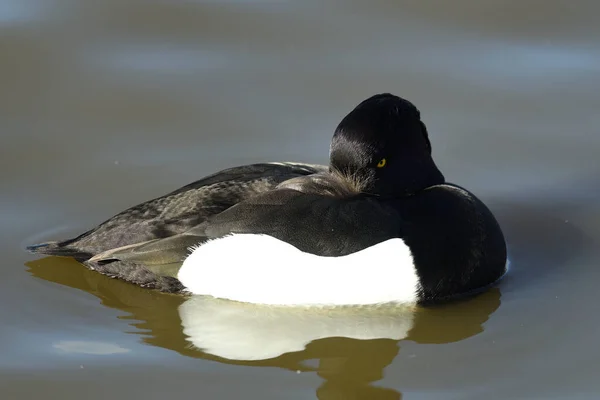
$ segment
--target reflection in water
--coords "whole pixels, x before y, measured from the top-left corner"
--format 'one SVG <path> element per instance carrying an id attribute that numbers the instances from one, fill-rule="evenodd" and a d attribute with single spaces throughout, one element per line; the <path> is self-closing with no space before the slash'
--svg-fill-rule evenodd
<path id="1" fill-rule="evenodd" d="M 263 360 L 277 357 L 286 353 L 304 350 L 310 342 L 329 337 L 341 337 L 366 340 L 379 339 L 390 339 L 399 340 L 405 338 L 413 325 L 413 312 L 407 308 L 393 307 L 378 308 L 372 307 L 358 308 L 352 307 L 315 309 L 259 306 L 195 296 L 185 301 L 179 308 L 184 333 L 188 336 L 188 340 L 196 347 L 208 353 L 232 360 Z"/>
<path id="2" fill-rule="evenodd" d="M 383 377 L 383 371 L 397 356 L 401 338 L 421 343 L 448 343 L 468 338 L 483 331 L 482 325 L 500 305 L 500 290 L 492 289 L 474 298 L 442 306 L 424 308 L 380 307 L 321 309 L 298 309 L 279 307 L 262 307 L 202 297 L 182 297 L 151 291 L 89 271 L 71 259 L 49 257 L 27 263 L 29 270 L 36 277 L 86 291 L 98 297 L 105 306 L 118 309 L 127 313 L 146 343 L 173 350 L 183 355 L 239 365 L 276 367 L 294 371 L 314 371 L 326 381 L 316 390 L 319 399 L 361 398 L 378 399 L 397 399 L 402 395 L 395 390 L 371 385 Z"/>
<path id="3" fill-rule="evenodd" d="M 62 351 L 69 353 L 75 353 L 95 355 L 106 355 L 131 352 L 131 351 L 116 344 L 104 342 L 92 341 L 59 341 L 53 345 L 53 347 Z"/>

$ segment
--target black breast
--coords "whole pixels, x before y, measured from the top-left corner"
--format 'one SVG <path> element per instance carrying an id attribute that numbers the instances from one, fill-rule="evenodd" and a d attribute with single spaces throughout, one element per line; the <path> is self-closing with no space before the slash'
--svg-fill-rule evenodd
<path id="1" fill-rule="evenodd" d="M 482 202 L 469 192 L 457 186 L 446 184 L 427 189 L 416 195 L 408 198 L 397 208 L 403 221 L 403 238 L 411 249 L 422 284 L 421 298 L 425 301 L 439 300 L 479 289 L 489 285 L 497 280 L 505 273 L 506 259 L 506 244 L 500 227 L 492 213 Z"/>

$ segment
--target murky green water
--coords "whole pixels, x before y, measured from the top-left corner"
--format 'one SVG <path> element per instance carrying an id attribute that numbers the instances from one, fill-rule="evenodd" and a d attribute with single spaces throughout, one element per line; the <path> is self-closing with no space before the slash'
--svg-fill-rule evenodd
<path id="1" fill-rule="evenodd" d="M 600 4 L 592 1 L 478 1 L 374 2 L 334 7 L 316 2 L 210 2 L 175 0 L 0 0 L 0 249 L 3 255 L 0 297 L 0 396 L 7 399 L 50 398 L 103 398 L 301 399 L 594 399 L 600 397 L 597 300 L 600 258 L 600 52 L 597 20 Z M 25 244 L 73 235 L 134 204 L 162 194 L 222 168 L 250 162 L 291 160 L 326 163 L 330 136 L 340 119 L 363 98 L 386 90 L 412 100 L 428 125 L 436 161 L 449 180 L 473 190 L 494 210 L 506 233 L 512 266 L 510 274 L 499 287 L 470 300 L 431 309 L 361 312 L 337 311 L 305 313 L 250 308 L 220 301 L 192 300 L 151 292 L 91 273 L 69 259 L 33 257 L 23 251 Z"/>

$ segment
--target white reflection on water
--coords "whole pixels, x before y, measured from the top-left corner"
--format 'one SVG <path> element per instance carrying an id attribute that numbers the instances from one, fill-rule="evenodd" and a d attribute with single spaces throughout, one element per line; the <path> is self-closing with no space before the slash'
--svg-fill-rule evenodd
<path id="1" fill-rule="evenodd" d="M 600 53 L 590 51 L 584 48 L 576 48 L 564 46 L 547 46 L 534 43 L 530 44 L 503 42 L 488 42 L 471 43 L 468 47 L 463 42 L 461 46 L 452 49 L 453 57 L 443 63 L 439 62 L 431 64 L 445 72 L 465 80 L 474 81 L 483 86 L 505 86 L 509 84 L 510 91 L 530 89 L 534 86 L 552 86 L 556 80 L 575 77 L 580 77 L 584 74 L 596 74 L 600 67 Z"/>
<path id="2" fill-rule="evenodd" d="M 277 357 L 283 354 L 302 350 L 312 341 L 328 337 L 342 337 L 365 340 L 386 338 L 397 340 L 405 338 L 413 325 L 414 314 L 412 308 L 402 307 L 368 307 L 314 308 L 274 307 L 252 305 L 200 296 L 192 296 L 178 308 L 184 332 L 193 346 L 207 353 L 231 360 L 263 360 Z"/>
<path id="3" fill-rule="evenodd" d="M 87 354 L 92 355 L 105 355 L 129 353 L 131 350 L 112 343 L 93 341 L 61 341 L 53 344 L 53 347 L 68 353 Z"/>
<path id="4" fill-rule="evenodd" d="M 93 48 L 93 52 L 86 52 L 86 61 L 97 67 L 112 69 L 121 72 L 133 71 L 138 72 L 169 73 L 191 73 L 206 70 L 214 70 L 226 67 L 231 64 L 235 64 L 234 59 L 224 51 L 199 50 L 195 47 L 186 47 L 178 45 L 153 43 L 141 43 L 143 44 L 119 45 Z"/>
<path id="5" fill-rule="evenodd" d="M 56 10 L 51 10 L 56 7 L 55 1 L 49 0 L 0 0 L 0 27 L 19 25 L 45 20 L 54 15 Z"/>
<path id="6" fill-rule="evenodd" d="M 311 74 L 337 70 L 340 64 L 344 65 L 345 73 L 358 72 L 373 68 L 384 74 L 402 70 L 404 75 L 428 73 L 477 85 L 482 88 L 515 92 L 527 92 L 535 88 L 548 88 L 560 81 L 569 82 L 597 74 L 600 70 L 600 52 L 590 48 L 504 41 L 475 41 L 457 35 L 453 40 L 432 44 L 424 48 L 409 49 L 410 57 L 405 57 L 406 50 L 398 53 L 396 44 L 383 42 L 375 49 L 365 49 L 360 51 L 334 41 L 331 45 L 338 48 L 336 53 L 312 51 L 309 58 L 300 48 L 296 53 L 282 57 L 255 49 L 248 51 L 238 48 L 205 48 L 156 42 L 134 43 L 128 45 L 108 43 L 83 50 L 84 62 L 95 68 L 118 73 L 188 74 L 204 71 L 215 71 L 236 75 L 242 70 L 268 74 L 279 73 L 288 63 Z M 373 60 L 378 60 L 377 67 L 372 66 Z"/>

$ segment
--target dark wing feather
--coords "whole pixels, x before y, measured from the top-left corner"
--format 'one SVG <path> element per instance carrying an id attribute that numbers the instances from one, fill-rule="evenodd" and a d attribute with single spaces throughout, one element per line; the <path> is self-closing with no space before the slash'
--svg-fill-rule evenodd
<path id="1" fill-rule="evenodd" d="M 159 265 L 177 263 L 182 262 L 185 257 L 185 250 L 206 240 L 202 237 L 197 237 L 184 233 L 161 239 L 157 239 L 125 246 L 105 251 L 96 255 L 89 259 L 89 261 L 96 262 L 115 260 L 138 262 L 145 265 Z"/>
<path id="2" fill-rule="evenodd" d="M 309 193 L 287 188 L 275 189 L 252 197 L 235 205 L 221 213 L 211 217 L 189 231 L 163 239 L 159 239 L 107 251 L 91 259 L 99 262 L 116 260 L 140 263 L 148 268 L 166 264 L 179 265 L 190 253 L 190 247 L 200 245 L 208 240 L 219 238 L 231 234 L 267 234 L 289 243 L 303 251 L 324 256 L 337 256 L 353 253 L 392 237 L 400 237 L 401 232 L 400 219 L 395 210 L 379 200 L 364 196 L 339 197 L 321 194 L 323 182 L 319 177 L 317 193 Z M 308 191 L 309 185 L 303 184 L 302 188 Z"/>
<path id="3" fill-rule="evenodd" d="M 248 199 L 209 219 L 200 226 L 196 228 L 196 232 L 207 238 L 216 238 L 233 233 L 267 234 L 291 244 L 303 251 L 324 256 L 339 256 L 356 252 L 393 237 L 402 237 L 402 219 L 394 208 L 387 205 L 386 201 L 378 200 L 371 197 L 359 195 L 342 198 L 317 194 L 305 193 L 290 189 L 277 189 Z"/>

